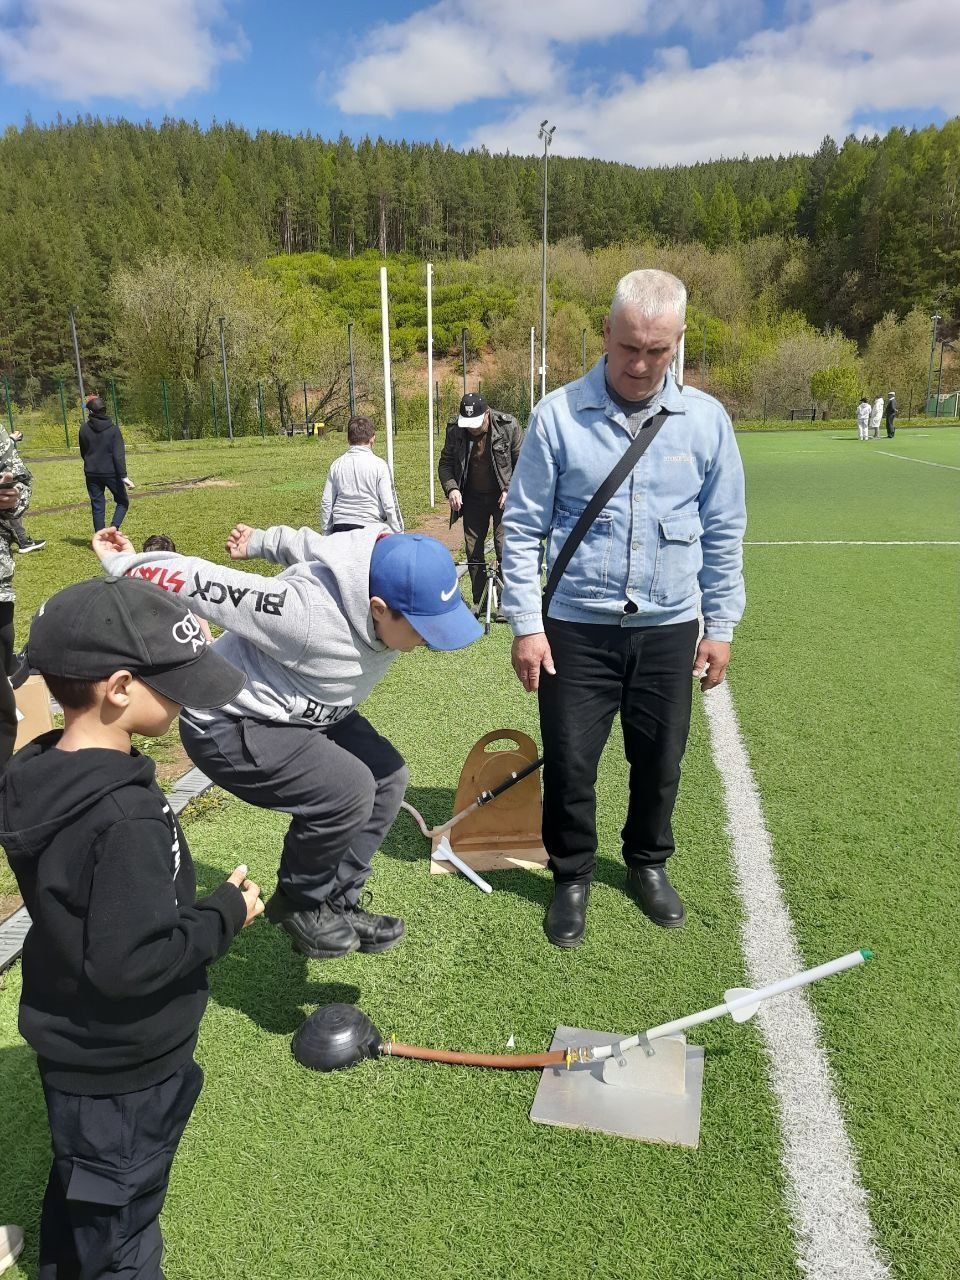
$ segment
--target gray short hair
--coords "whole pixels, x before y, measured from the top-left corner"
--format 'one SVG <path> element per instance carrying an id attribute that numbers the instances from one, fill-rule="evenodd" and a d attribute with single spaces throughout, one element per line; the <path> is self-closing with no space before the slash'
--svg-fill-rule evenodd
<path id="1" fill-rule="evenodd" d="M 617 285 L 610 309 L 611 318 L 625 306 L 635 306 L 647 320 L 666 314 L 675 314 L 680 324 L 684 322 L 687 293 L 685 286 L 676 276 L 664 271 L 653 269 L 641 269 L 629 273 L 621 278 Z"/>

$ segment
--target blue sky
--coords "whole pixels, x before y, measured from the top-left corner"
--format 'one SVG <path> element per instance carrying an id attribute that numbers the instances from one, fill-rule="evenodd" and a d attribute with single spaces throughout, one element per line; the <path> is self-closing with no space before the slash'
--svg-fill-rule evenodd
<path id="1" fill-rule="evenodd" d="M 892 126 L 939 123 L 960 111 L 960 87 L 955 50 L 960 44 L 960 5 L 939 0 L 674 0 L 669 7 L 651 0 L 356 0 L 349 4 L 282 0 L 0 0 L 0 125 L 20 124 L 28 113 L 41 122 L 85 112 L 137 120 L 173 115 L 208 123 L 228 119 L 250 128 L 427 140 L 525 153 L 537 151 L 537 125 L 545 115 L 557 124 L 554 150 L 643 164 L 684 163 L 721 156 L 814 150 L 824 135 L 883 132 Z"/>

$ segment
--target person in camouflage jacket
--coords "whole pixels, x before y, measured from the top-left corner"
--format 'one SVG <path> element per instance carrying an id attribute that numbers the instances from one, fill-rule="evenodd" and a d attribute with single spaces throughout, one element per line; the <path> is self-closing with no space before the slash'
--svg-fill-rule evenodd
<path id="1" fill-rule="evenodd" d="M 0 426 L 0 665 L 0 770 L 13 752 L 17 730 L 15 697 L 8 678 L 12 669 L 14 652 L 14 591 L 13 586 L 14 564 L 11 546 L 12 533 L 2 517 L 18 518 L 26 509 L 30 501 L 32 476 L 20 457 L 14 443 L 4 428 Z"/>

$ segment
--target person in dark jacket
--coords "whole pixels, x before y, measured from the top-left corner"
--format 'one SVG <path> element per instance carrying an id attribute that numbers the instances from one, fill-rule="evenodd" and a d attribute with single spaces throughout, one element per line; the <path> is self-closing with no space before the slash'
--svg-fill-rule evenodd
<path id="1" fill-rule="evenodd" d="M 104 401 L 98 395 L 87 398 L 88 417 L 81 427 L 79 435 L 79 448 L 83 459 L 86 484 L 91 503 L 94 531 L 105 528 L 105 490 L 109 490 L 116 504 L 112 525 L 119 528 L 128 510 L 129 503 L 126 490 L 135 487 L 127 475 L 124 443 L 120 430 L 107 414 Z"/>
<path id="2" fill-rule="evenodd" d="M 886 432 L 887 438 L 894 438 L 895 434 L 895 421 L 898 412 L 895 397 L 895 393 L 891 391 L 888 396 L 885 412 Z"/>
<path id="3" fill-rule="evenodd" d="M 204 1081 L 193 1055 L 208 993 L 207 966 L 224 954 L 237 932 L 263 910 L 258 889 L 241 865 L 211 895 L 196 901 L 194 869 L 185 837 L 155 780 L 154 764 L 131 747 L 131 733 L 160 737 L 185 703 L 216 708 L 238 695 L 244 675 L 207 644 L 195 617 L 181 602 L 141 581 L 111 578 L 73 584 L 47 601 L 34 618 L 29 638 L 30 655 L 64 709 L 65 727 L 39 737 L 16 754 L 0 782 L 0 836 L 32 922 L 24 944 L 19 1029 L 36 1054 L 52 1133 L 53 1161 L 41 1212 L 38 1280 L 112 1275 L 162 1280 L 160 1214 L 176 1149 Z"/>
<path id="4" fill-rule="evenodd" d="M 490 408 L 480 393 L 469 393 L 461 399 L 458 419 L 447 424 L 445 441 L 438 466 L 438 476 L 450 506 L 450 526 L 463 516 L 465 548 L 475 606 L 481 603 L 486 584 L 485 540 L 492 522 L 498 574 L 501 568 L 503 541 L 502 514 L 507 492 L 522 442 L 522 431 L 515 417 Z"/>

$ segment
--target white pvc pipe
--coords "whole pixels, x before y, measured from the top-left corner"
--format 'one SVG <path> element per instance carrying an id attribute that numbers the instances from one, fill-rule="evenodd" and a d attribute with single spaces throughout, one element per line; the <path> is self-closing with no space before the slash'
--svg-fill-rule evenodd
<path id="1" fill-rule="evenodd" d="M 434 430 L 433 363 L 432 295 L 432 280 L 433 268 L 432 263 L 428 263 L 426 283 L 427 313 L 427 389 L 428 415 L 428 455 L 430 504 L 432 508 L 435 504 Z"/>
<path id="2" fill-rule="evenodd" d="M 676 355 L 674 361 L 674 373 L 676 382 L 680 385 L 683 385 L 685 354 L 685 335 L 681 335 Z"/>
<path id="3" fill-rule="evenodd" d="M 442 838 L 433 854 L 433 858 L 438 861 L 448 861 L 458 870 L 484 892 L 490 894 L 493 890 L 492 886 L 453 852 L 446 836 Z"/>
<path id="4" fill-rule="evenodd" d="M 392 397 L 388 302 L 387 268 L 381 266 L 380 274 L 383 357 L 387 462 L 392 482 L 394 477 Z"/>
<path id="5" fill-rule="evenodd" d="M 646 1032 L 626 1038 L 614 1044 L 594 1048 L 588 1051 L 590 1060 L 598 1060 L 618 1055 L 624 1051 L 638 1046 L 641 1042 L 669 1036 L 726 1015 L 734 1016 L 736 1021 L 743 1021 L 750 1017 L 760 1003 L 791 990 L 808 985 L 820 979 L 863 964 L 873 955 L 870 951 L 860 950 L 757 989 L 738 989 L 727 993 L 730 998 L 723 1003 L 681 1018 L 650 1028 Z"/>

